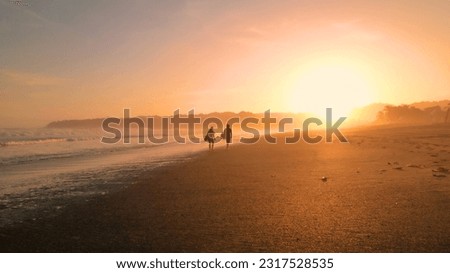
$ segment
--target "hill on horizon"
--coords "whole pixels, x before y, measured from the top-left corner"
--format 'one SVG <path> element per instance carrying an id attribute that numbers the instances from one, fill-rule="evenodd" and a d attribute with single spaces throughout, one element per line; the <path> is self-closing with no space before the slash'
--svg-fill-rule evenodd
<path id="1" fill-rule="evenodd" d="M 439 107 L 443 113 L 450 104 L 450 100 L 442 100 L 440 101 L 425 101 L 408 104 L 395 105 L 383 103 L 375 103 L 362 107 L 357 108 L 352 111 L 348 117 L 349 122 L 354 126 L 365 124 L 379 123 L 380 114 L 387 109 L 393 109 L 396 107 L 406 107 L 410 109 L 424 110 Z M 55 121 L 51 122 L 44 127 L 49 128 L 99 128 L 105 118 L 97 118 L 93 119 L 63 120 Z M 254 117 L 259 119 L 263 117 L 265 113 L 255 113 L 244 111 L 238 113 L 232 112 L 217 112 L 196 114 L 202 121 L 208 118 L 215 117 L 223 121 L 226 121 L 234 117 L 238 117 L 242 119 L 248 117 Z M 293 113 L 271 112 L 271 116 L 277 118 L 278 120 L 285 117 L 292 117 L 297 122 L 311 116 L 306 113 Z M 163 116 L 155 115 L 149 115 L 147 116 L 137 116 L 145 121 L 150 118 L 153 118 L 155 126 L 160 126 Z M 183 113 L 179 117 L 187 117 L 187 114 Z M 120 118 L 122 123 L 123 118 Z"/>

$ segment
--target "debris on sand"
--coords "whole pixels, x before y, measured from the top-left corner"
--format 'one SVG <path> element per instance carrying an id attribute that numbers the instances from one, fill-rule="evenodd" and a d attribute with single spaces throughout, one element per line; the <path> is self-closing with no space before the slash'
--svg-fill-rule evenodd
<path id="1" fill-rule="evenodd" d="M 322 182 L 327 182 L 328 178 L 325 176 L 324 176 L 321 178 Z"/>
<path id="2" fill-rule="evenodd" d="M 393 169 L 398 170 L 403 170 L 403 167 L 399 166 L 397 167 L 393 167 Z"/>

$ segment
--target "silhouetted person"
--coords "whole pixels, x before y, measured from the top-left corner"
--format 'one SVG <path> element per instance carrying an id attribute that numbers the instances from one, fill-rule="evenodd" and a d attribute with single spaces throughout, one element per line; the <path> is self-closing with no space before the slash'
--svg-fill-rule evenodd
<path id="1" fill-rule="evenodd" d="M 232 134 L 232 130 L 229 124 L 228 123 L 223 133 L 223 137 L 226 141 L 226 146 L 228 150 L 229 147 L 230 142 L 231 144 Z"/>
<path id="2" fill-rule="evenodd" d="M 215 132 L 212 126 L 211 126 L 207 133 L 206 138 L 209 144 L 209 150 L 213 150 L 214 148 L 215 136 Z"/>

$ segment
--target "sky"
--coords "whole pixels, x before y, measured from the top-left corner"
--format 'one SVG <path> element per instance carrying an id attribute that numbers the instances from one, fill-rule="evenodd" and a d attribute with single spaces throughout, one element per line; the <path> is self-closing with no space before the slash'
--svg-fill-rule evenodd
<path id="1" fill-rule="evenodd" d="M 193 108 L 198 113 L 221 111 L 242 111 L 263 112 L 269 109 L 275 112 L 325 112 L 325 107 L 331 107 L 344 116 L 353 108 L 377 102 L 397 104 L 450 98 L 450 0 L 371 1 L 273 1 L 269 0 L 247 1 L 192 1 L 40 0 L 16 1 L 0 0 L 0 127 L 28 127 L 43 126 L 50 121 L 121 116 L 124 108 L 130 109 L 132 115 L 170 115 L 177 109 L 184 113 Z"/>

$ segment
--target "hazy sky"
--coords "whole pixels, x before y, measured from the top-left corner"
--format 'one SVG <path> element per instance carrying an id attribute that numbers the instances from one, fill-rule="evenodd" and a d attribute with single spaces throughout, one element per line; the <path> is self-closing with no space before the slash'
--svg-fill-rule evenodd
<path id="1" fill-rule="evenodd" d="M 339 109 L 344 113 L 353 107 L 375 102 L 408 103 L 416 101 L 450 98 L 450 0 L 369 1 L 274 1 L 270 0 L 248 1 L 105 1 L 31 0 L 20 2 L 0 0 L 0 127 L 41 126 L 52 120 L 120 116 L 123 108 L 130 108 L 133 115 L 150 114 L 170 114 L 179 107 L 183 113 L 194 107 L 197 112 L 228 111 L 306 111 L 317 112 L 327 106 Z"/>

